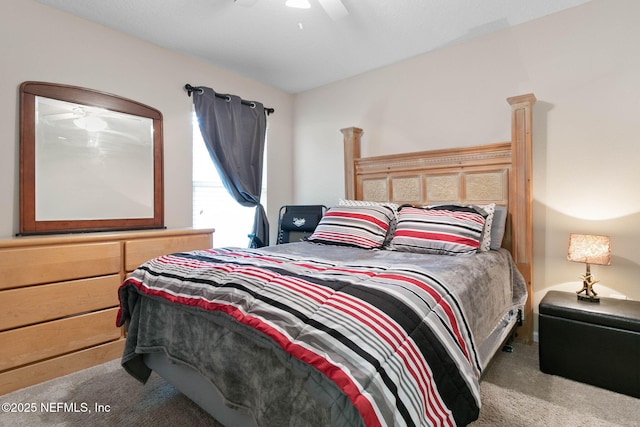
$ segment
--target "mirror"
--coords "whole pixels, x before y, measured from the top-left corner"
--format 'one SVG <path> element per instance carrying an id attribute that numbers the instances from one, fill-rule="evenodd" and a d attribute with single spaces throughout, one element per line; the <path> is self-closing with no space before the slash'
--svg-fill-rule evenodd
<path id="1" fill-rule="evenodd" d="M 68 232 L 104 231 L 153 228 L 164 228 L 163 200 L 163 164 L 162 115 L 158 110 L 125 98 L 79 87 L 39 82 L 25 82 L 20 87 L 20 235 Z"/>

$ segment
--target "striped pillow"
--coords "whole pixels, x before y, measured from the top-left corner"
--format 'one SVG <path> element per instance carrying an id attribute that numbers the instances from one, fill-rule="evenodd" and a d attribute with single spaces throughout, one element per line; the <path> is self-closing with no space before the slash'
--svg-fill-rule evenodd
<path id="1" fill-rule="evenodd" d="M 397 221 L 397 211 L 400 205 L 395 203 L 389 202 L 363 201 L 359 200 L 345 199 L 340 198 L 338 201 L 338 206 L 386 206 L 392 209 L 393 213 L 393 217 L 389 227 L 388 233 L 383 246 L 387 247 L 389 245 L 395 229 Z"/>
<path id="2" fill-rule="evenodd" d="M 328 210 L 323 217 L 313 233 L 307 240 L 314 242 L 338 245 L 354 246 L 368 249 L 381 248 L 385 241 L 393 215 L 392 209 L 386 206 L 338 206 Z"/>
<path id="3" fill-rule="evenodd" d="M 409 206 L 404 206 L 399 209 L 397 226 L 391 242 L 390 249 L 402 251 L 448 255 L 472 254 L 480 251 L 487 213 L 474 206 L 442 206 L 427 208 L 420 208 Z"/>

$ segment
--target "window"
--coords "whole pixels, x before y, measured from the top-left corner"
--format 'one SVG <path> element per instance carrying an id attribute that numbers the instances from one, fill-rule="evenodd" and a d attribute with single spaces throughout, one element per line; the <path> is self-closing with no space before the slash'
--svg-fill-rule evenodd
<path id="1" fill-rule="evenodd" d="M 248 236 L 252 230 L 255 208 L 242 206 L 232 198 L 224 186 L 209 154 L 201 135 L 194 111 L 192 124 L 193 130 L 193 228 L 215 228 L 213 241 L 215 247 L 247 247 L 249 243 Z M 263 166 L 261 201 L 266 210 L 266 159 Z"/>

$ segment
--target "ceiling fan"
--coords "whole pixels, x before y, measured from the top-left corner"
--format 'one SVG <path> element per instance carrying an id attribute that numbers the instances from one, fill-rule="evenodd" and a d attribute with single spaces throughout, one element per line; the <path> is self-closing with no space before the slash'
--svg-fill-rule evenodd
<path id="1" fill-rule="evenodd" d="M 347 16 L 349 13 L 341 0 L 317 0 L 329 17 L 333 20 L 338 20 Z M 286 0 L 285 5 L 289 7 L 300 8 L 310 8 L 311 6 L 308 0 Z M 233 0 L 238 5 L 244 7 L 251 7 L 256 4 L 258 0 Z"/>

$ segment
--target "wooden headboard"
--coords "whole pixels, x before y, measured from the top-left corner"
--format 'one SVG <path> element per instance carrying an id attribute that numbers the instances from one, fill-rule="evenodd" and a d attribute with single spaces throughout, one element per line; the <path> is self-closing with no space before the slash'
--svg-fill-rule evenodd
<path id="1" fill-rule="evenodd" d="M 517 329 L 517 336 L 520 341 L 531 343 L 533 334 L 532 279 L 533 270 L 532 171 L 532 106 L 537 101 L 533 93 L 507 98 L 511 108 L 512 141 L 480 146 L 416 152 L 364 158 L 360 157 L 360 146 L 363 130 L 355 127 L 341 129 L 344 136 L 345 180 L 345 196 L 349 199 L 417 204 L 421 205 L 450 202 L 476 204 L 496 203 L 507 207 L 507 227 L 503 246 L 510 251 L 519 270 L 525 278 L 529 297 L 525 307 L 523 325 Z"/>

